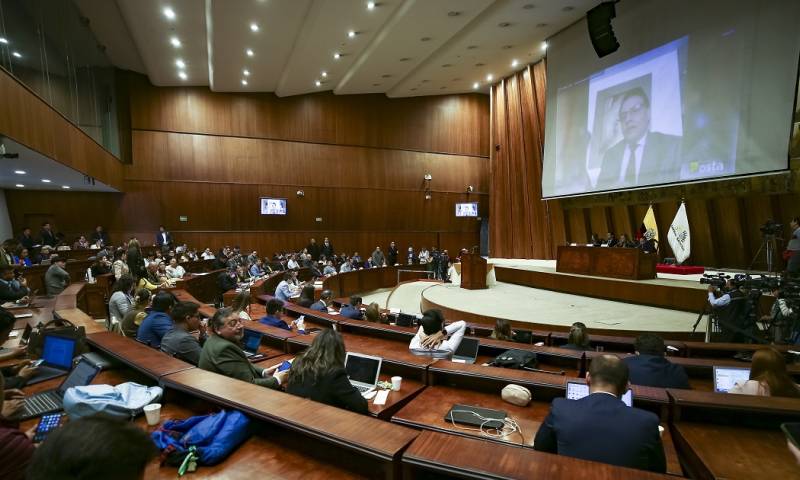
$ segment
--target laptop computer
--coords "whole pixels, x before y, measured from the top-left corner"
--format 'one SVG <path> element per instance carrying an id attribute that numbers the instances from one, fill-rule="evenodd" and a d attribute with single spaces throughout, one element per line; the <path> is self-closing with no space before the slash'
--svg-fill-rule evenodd
<path id="1" fill-rule="evenodd" d="M 413 326 L 416 320 L 416 316 L 404 313 L 398 313 L 395 323 L 398 326 L 409 327 Z"/>
<path id="2" fill-rule="evenodd" d="M 362 394 L 375 388 L 378 380 L 382 364 L 382 358 L 355 353 L 347 352 L 345 360 L 345 368 L 351 384 L 359 390 Z"/>
<path id="3" fill-rule="evenodd" d="M 532 344 L 533 332 L 528 330 L 516 330 L 513 333 L 512 340 L 519 343 Z"/>
<path id="4" fill-rule="evenodd" d="M 263 357 L 258 351 L 260 347 L 263 334 L 257 331 L 248 329 L 244 329 L 242 341 L 243 351 L 250 361 Z"/>
<path id="5" fill-rule="evenodd" d="M 590 394 L 589 385 L 577 382 L 567 382 L 566 398 L 572 400 L 578 400 Z M 633 397 L 630 389 L 622 396 L 622 400 L 628 407 L 632 407 L 632 403 Z"/>
<path id="6" fill-rule="evenodd" d="M 81 359 L 75 367 L 64 380 L 58 388 L 34 394 L 25 398 L 24 403 L 23 412 L 20 419 L 24 421 L 33 418 L 46 414 L 60 411 L 63 407 L 62 403 L 64 395 L 68 388 L 72 387 L 89 385 L 100 371 L 101 367 L 93 364 L 85 359 Z"/>
<path id="7" fill-rule="evenodd" d="M 71 338 L 54 335 L 44 335 L 43 348 L 41 359 L 44 362 L 39 366 L 35 375 L 26 382 L 29 385 L 37 383 L 61 376 L 66 375 L 72 368 L 72 364 L 75 354 L 76 340 Z"/>
<path id="8" fill-rule="evenodd" d="M 477 356 L 479 345 L 479 339 L 464 337 L 453 354 L 452 358 L 452 362 L 474 364 Z"/>
<path id="9" fill-rule="evenodd" d="M 714 391 L 717 393 L 726 393 L 737 383 L 742 384 L 749 380 L 750 373 L 750 369 L 745 367 L 729 367 L 713 366 L 714 386 Z"/>
<path id="10" fill-rule="evenodd" d="M 448 422 L 462 424 L 477 427 L 491 428 L 498 429 L 503 427 L 504 421 L 507 416 L 505 411 L 490 409 L 470 405 L 454 404 L 443 419 Z"/>

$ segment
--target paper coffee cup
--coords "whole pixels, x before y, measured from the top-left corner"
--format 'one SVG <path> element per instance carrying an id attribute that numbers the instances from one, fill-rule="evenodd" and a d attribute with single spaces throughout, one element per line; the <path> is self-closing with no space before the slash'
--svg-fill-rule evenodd
<path id="1" fill-rule="evenodd" d="M 147 425 L 153 426 L 158 425 L 160 422 L 161 408 L 163 406 L 159 403 L 154 403 L 146 405 L 143 409 L 146 417 Z"/>
<path id="2" fill-rule="evenodd" d="M 402 381 L 402 377 L 398 376 L 395 376 L 391 378 L 392 388 L 393 391 L 399 391 L 401 388 Z"/>
<path id="3" fill-rule="evenodd" d="M 658 427 L 660 436 L 663 436 L 665 429 L 663 426 L 659 425 Z"/>

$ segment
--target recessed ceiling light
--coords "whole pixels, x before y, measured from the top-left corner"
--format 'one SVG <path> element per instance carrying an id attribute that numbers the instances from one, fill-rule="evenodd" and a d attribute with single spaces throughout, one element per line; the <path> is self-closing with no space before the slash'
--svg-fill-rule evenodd
<path id="1" fill-rule="evenodd" d="M 12 55 L 17 58 L 21 58 L 22 56 L 19 52 L 15 51 L 11 53 L 13 54 Z"/>
<path id="2" fill-rule="evenodd" d="M 62 188 L 63 189 L 70 189 L 71 187 L 67 185 L 63 185 Z"/>
<path id="3" fill-rule="evenodd" d="M 259 30 L 259 25 L 254 22 L 250 24 L 250 30 L 253 32 L 258 32 Z"/>
<path id="4" fill-rule="evenodd" d="M 493 76 L 492 74 L 488 74 L 486 78 L 487 83 L 488 82 L 491 82 L 493 80 Z"/>
<path id="5" fill-rule="evenodd" d="M 541 49 L 543 51 L 547 50 L 548 46 L 548 43 L 546 42 L 542 42 Z"/>
<path id="6" fill-rule="evenodd" d="M 181 59 L 177 59 L 175 62 L 175 64 L 178 68 L 182 69 L 186 67 L 186 66 L 185 62 Z"/>
<path id="7" fill-rule="evenodd" d="M 170 7 L 166 7 L 163 9 L 163 13 L 166 18 L 170 20 L 174 20 L 176 16 L 174 11 Z"/>
<path id="8" fill-rule="evenodd" d="M 9 43 L 7 39 L 4 37 L 0 37 L 0 43 L 4 44 L 8 44 Z"/>
<path id="9" fill-rule="evenodd" d="M 511 66 L 512 68 L 517 67 L 518 63 L 518 60 L 514 59 L 515 60 L 512 60 Z"/>
<path id="10" fill-rule="evenodd" d="M 478 82 L 474 82 L 476 83 L 473 83 L 473 89 L 477 90 L 479 87 L 480 86 Z"/>
<path id="11" fill-rule="evenodd" d="M 254 56 L 254 53 L 252 49 L 249 48 L 245 50 L 247 56 L 252 57 Z"/>
<path id="12" fill-rule="evenodd" d="M 338 60 L 341 56 L 341 54 L 337 52 L 335 53 L 334 53 L 333 57 Z"/>
<path id="13" fill-rule="evenodd" d="M 16 184 L 15 186 L 19 188 L 24 188 L 24 185 L 22 184 Z"/>
<path id="14" fill-rule="evenodd" d="M 26 171 L 22 170 L 15 170 L 14 173 L 19 175 L 23 175 L 27 173 Z"/>
<path id="15" fill-rule="evenodd" d="M 242 79 L 241 82 L 242 85 L 246 86 L 248 85 L 248 81 L 246 79 Z"/>
<path id="16" fill-rule="evenodd" d="M 376 5 L 374 1 L 370 1 L 368 2 L 367 3 L 367 9 L 370 10 L 374 9 Z"/>
<path id="17" fill-rule="evenodd" d="M 352 30 L 349 30 L 347 34 L 349 38 L 354 38 L 356 36 L 356 32 Z"/>
<path id="18" fill-rule="evenodd" d="M 322 71 L 321 74 L 322 77 L 324 78 L 328 77 L 326 76 L 328 75 L 326 71 Z"/>
<path id="19" fill-rule="evenodd" d="M 187 74 L 183 71 L 179 71 L 178 74 L 179 78 L 183 79 L 181 80 L 185 80 L 188 78 Z"/>
<path id="20" fill-rule="evenodd" d="M 321 83 L 318 79 L 317 81 L 316 79 L 315 84 L 317 87 L 321 86 Z"/>
<path id="21" fill-rule="evenodd" d="M 243 75 L 245 76 L 249 76 L 250 75 L 250 71 L 248 69 L 244 69 L 243 71 Z"/>
<path id="22" fill-rule="evenodd" d="M 44 183 L 51 183 L 51 180 L 49 179 L 42 179 L 41 181 Z"/>
<path id="23" fill-rule="evenodd" d="M 180 48 L 182 44 L 181 45 L 181 41 L 176 36 L 172 36 L 174 37 L 171 37 L 170 42 L 175 48 Z"/>

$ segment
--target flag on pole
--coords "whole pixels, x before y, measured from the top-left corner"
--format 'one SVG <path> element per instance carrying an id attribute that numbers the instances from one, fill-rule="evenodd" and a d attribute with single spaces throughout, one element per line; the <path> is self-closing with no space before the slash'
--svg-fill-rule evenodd
<path id="1" fill-rule="evenodd" d="M 668 241 L 678 264 L 682 263 L 689 257 L 691 252 L 690 247 L 690 233 L 688 219 L 684 202 L 682 202 L 669 229 L 668 236 Z"/>
<path id="2" fill-rule="evenodd" d="M 656 247 L 658 246 L 659 239 L 658 230 L 652 205 L 650 205 L 639 229 L 636 235 L 637 240 L 643 237 L 647 240 L 653 240 Z"/>

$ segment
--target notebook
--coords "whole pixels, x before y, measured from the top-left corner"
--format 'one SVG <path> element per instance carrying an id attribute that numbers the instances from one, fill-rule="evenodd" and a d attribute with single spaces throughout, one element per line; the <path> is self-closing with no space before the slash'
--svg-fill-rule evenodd
<path id="1" fill-rule="evenodd" d="M 726 393 L 737 383 L 741 385 L 742 384 L 749 380 L 750 373 L 750 369 L 745 367 L 727 367 L 713 366 L 714 384 L 714 391 L 718 393 Z"/>
<path id="2" fill-rule="evenodd" d="M 44 335 L 43 348 L 41 359 L 44 361 L 38 368 L 37 373 L 26 382 L 29 385 L 37 383 L 61 376 L 65 375 L 72 369 L 72 361 L 75 355 L 76 340 L 71 338 L 63 337 L 55 335 Z"/>
<path id="3" fill-rule="evenodd" d="M 578 400 L 590 394 L 589 385 L 583 383 L 573 382 L 567 382 L 566 398 L 572 400 Z M 629 407 L 632 407 L 632 390 L 629 389 L 622 397 L 622 401 Z"/>
<path id="4" fill-rule="evenodd" d="M 382 358 L 355 353 L 347 352 L 345 360 L 345 367 L 350 383 L 362 393 L 368 392 L 374 388 L 378 380 L 382 363 Z"/>

